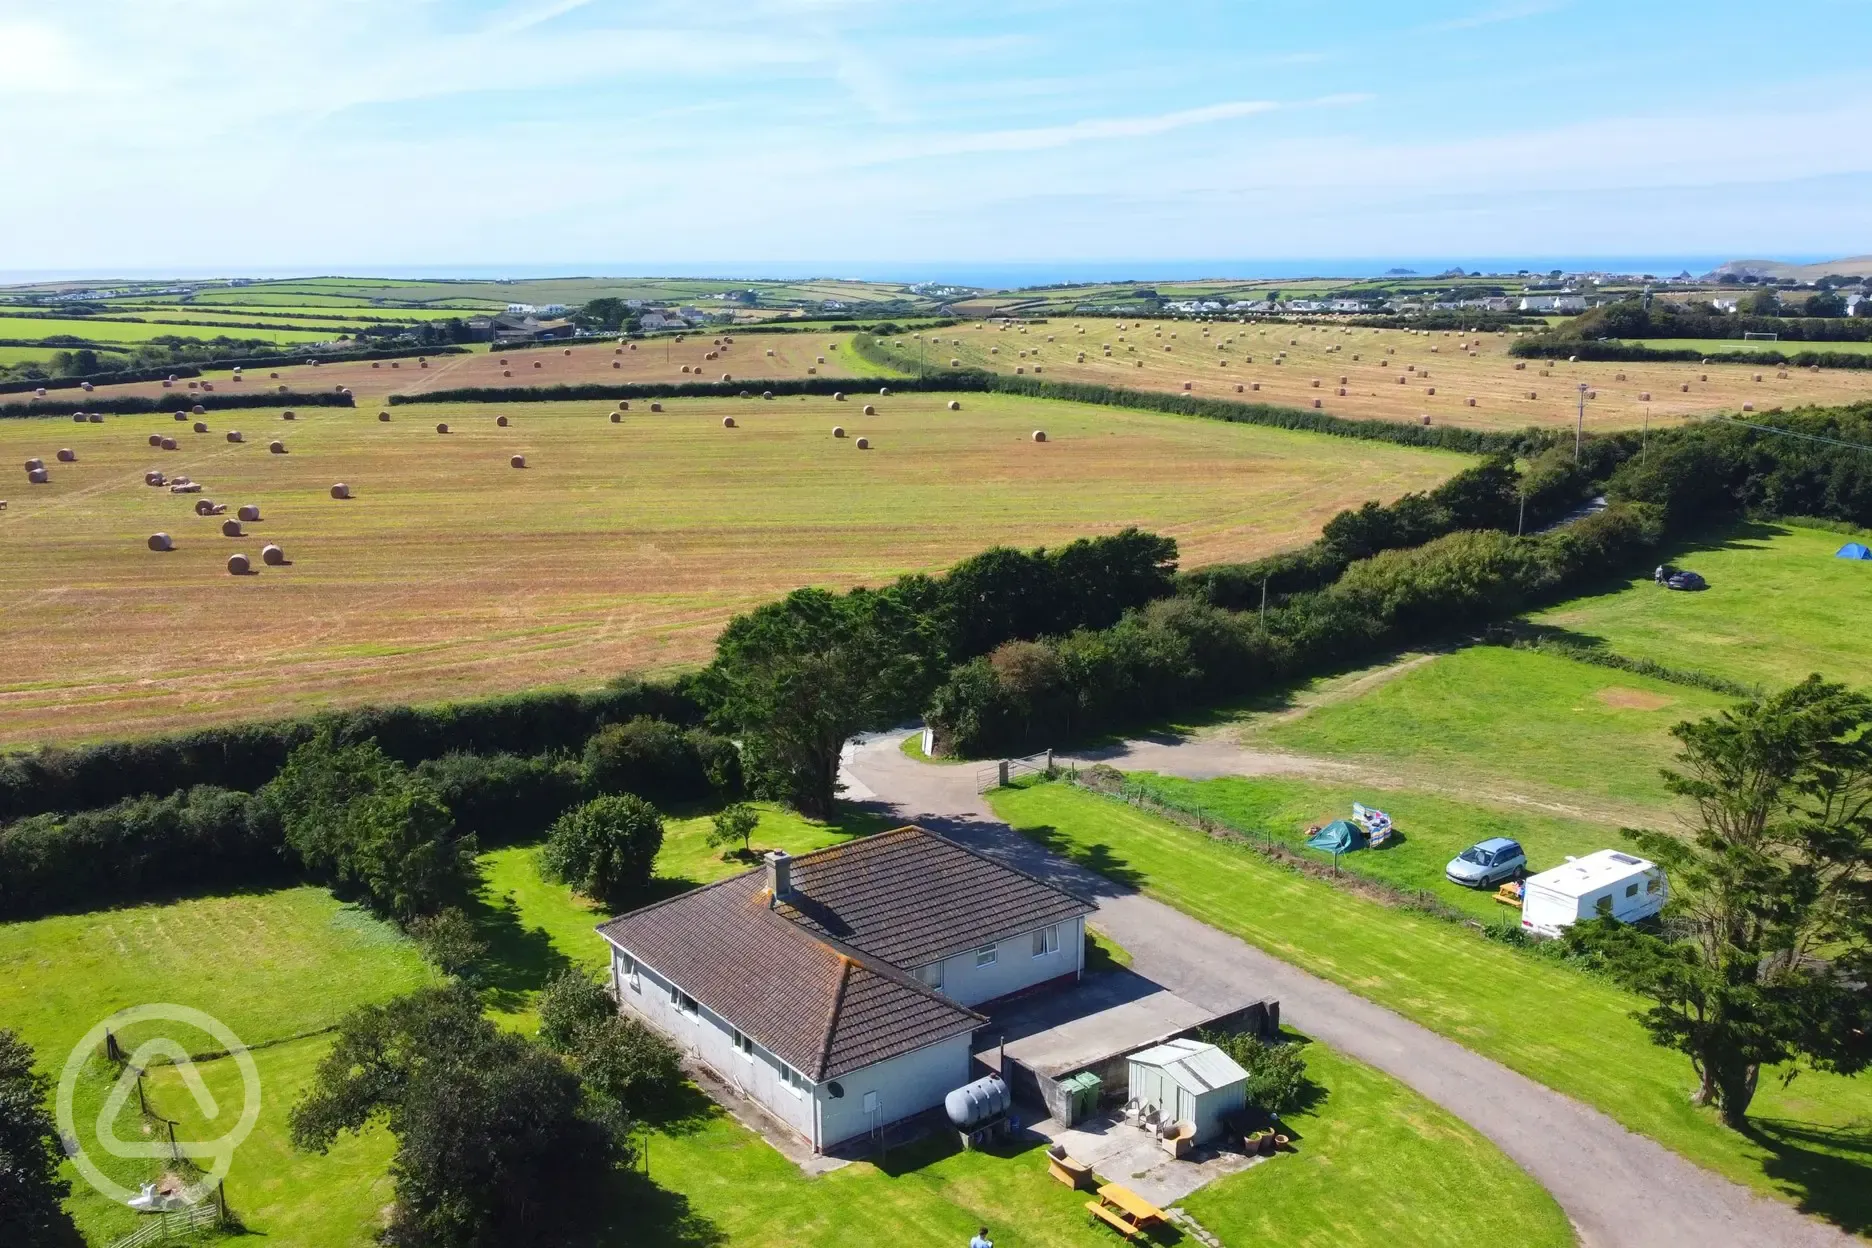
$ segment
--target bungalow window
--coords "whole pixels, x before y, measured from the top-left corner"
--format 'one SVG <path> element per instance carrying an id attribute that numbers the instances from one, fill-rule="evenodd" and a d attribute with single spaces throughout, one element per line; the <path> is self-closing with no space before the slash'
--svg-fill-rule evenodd
<path id="1" fill-rule="evenodd" d="M 637 963 L 633 958 L 626 956 L 621 958 L 620 965 L 620 973 L 622 978 L 633 992 L 641 992 L 641 979 Z"/>
<path id="2" fill-rule="evenodd" d="M 997 945 L 992 943 L 976 949 L 975 958 L 976 967 L 985 967 L 995 964 L 997 960 Z"/>
<path id="3" fill-rule="evenodd" d="M 1033 935 L 1032 957 L 1039 958 L 1058 952 L 1059 947 L 1059 938 L 1058 929 L 1056 925 L 1037 930 Z"/>
<path id="4" fill-rule="evenodd" d="M 944 984 L 943 963 L 939 961 L 917 969 L 916 975 L 920 982 L 933 989 L 940 990 Z"/>
<path id="5" fill-rule="evenodd" d="M 803 1096 L 806 1088 L 806 1081 L 804 1077 L 790 1067 L 782 1066 L 781 1070 L 782 1080 L 787 1089 L 797 1097 Z"/>
<path id="6" fill-rule="evenodd" d="M 733 1031 L 732 1038 L 733 1046 L 743 1057 L 751 1062 L 754 1055 L 754 1043 L 751 1038 L 737 1029 Z"/>
<path id="7" fill-rule="evenodd" d="M 695 999 L 672 984 L 671 993 L 672 1003 L 679 1012 L 690 1017 L 696 1016 L 699 1011 L 699 1006 Z"/>

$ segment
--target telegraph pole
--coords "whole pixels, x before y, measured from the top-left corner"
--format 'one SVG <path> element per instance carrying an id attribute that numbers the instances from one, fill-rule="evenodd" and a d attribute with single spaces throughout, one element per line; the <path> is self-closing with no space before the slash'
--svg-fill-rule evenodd
<path id="1" fill-rule="evenodd" d="M 1587 383 L 1582 382 L 1577 384 L 1578 400 L 1578 415 L 1576 429 L 1575 465 L 1580 462 L 1583 437 L 1584 406 L 1586 399 Z"/>

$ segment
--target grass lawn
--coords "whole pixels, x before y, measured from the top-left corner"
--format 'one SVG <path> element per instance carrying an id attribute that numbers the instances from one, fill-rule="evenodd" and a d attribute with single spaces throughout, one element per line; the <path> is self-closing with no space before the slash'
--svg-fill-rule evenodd
<path id="1" fill-rule="evenodd" d="M 1857 685 L 1872 680 L 1872 662 L 1864 650 L 1865 621 L 1872 616 L 1872 564 L 1834 558 L 1836 550 L 1854 538 L 1834 532 L 1777 524 L 1751 524 L 1673 554 L 1672 562 L 1704 573 L 1711 587 L 1698 593 L 1670 592 L 1643 578 L 1615 591 L 1569 602 L 1531 617 L 1533 621 L 1602 641 L 1621 654 L 1773 688 L 1793 683 L 1813 672 Z"/>
<path id="2" fill-rule="evenodd" d="M 1119 803 L 1058 783 L 995 793 L 995 811 L 1025 834 L 1086 865 L 1127 883 L 1314 974 L 1341 984 L 1531 1078 L 1584 1101 L 1700 1164 L 1861 1233 L 1872 1226 L 1872 1084 L 1806 1071 L 1785 1089 L 1773 1072 L 1765 1072 L 1752 1109 L 1755 1133 L 1739 1135 L 1687 1101 L 1694 1081 L 1687 1059 L 1653 1045 L 1631 1015 L 1640 1000 L 1604 982 L 1477 937 L 1462 927 L 1369 902 L 1270 864 L 1251 851 L 1186 830 Z"/>
<path id="3" fill-rule="evenodd" d="M 1033 546 L 1138 525 L 1177 539 L 1188 562 L 1248 557 L 1307 540 L 1339 508 L 1433 486 L 1470 461 L 1453 454 L 1114 408 L 968 393 L 952 414 L 943 395 L 873 396 L 874 418 L 855 401 L 668 400 L 655 416 L 638 405 L 617 425 L 594 403 L 503 404 L 504 429 L 485 405 L 400 407 L 382 424 L 375 408 L 306 410 L 290 425 L 273 408 L 213 412 L 202 436 L 164 415 L 112 417 L 97 425 L 35 419 L 0 420 L 0 455 L 53 463 L 49 485 L 16 489 L 0 521 L 0 600 L 9 644 L 0 654 L 1 744 L 125 736 L 368 702 L 427 702 L 521 689 L 597 686 L 621 671 L 659 671 L 705 661 L 729 617 L 805 584 L 840 588 L 941 569 L 998 541 Z M 265 518 L 236 541 L 193 513 L 191 497 L 147 488 L 142 474 L 154 466 L 202 481 L 211 500 L 260 506 Z M 228 555 L 277 541 L 292 564 L 229 577 Z M 164 455 L 146 444 L 151 432 L 181 433 L 181 450 Z M 835 423 L 876 440 L 870 452 L 829 436 Z M 175 537 L 174 552 L 152 555 L 146 539 L 159 530 Z M 337 480 L 353 487 L 347 504 L 328 497 Z M 77 463 L 53 462 L 61 446 L 75 450 Z"/>
<path id="4" fill-rule="evenodd" d="M 1230 778 L 1197 781 L 1145 773 L 1128 773 L 1128 778 L 1175 806 L 1211 815 L 1240 830 L 1272 833 L 1274 839 L 1315 860 L 1329 863 L 1332 855 L 1305 848 L 1305 828 L 1350 816 L 1353 800 L 1384 809 L 1394 819 L 1395 833 L 1386 845 L 1341 856 L 1341 869 L 1403 889 L 1429 891 L 1440 901 L 1489 922 L 1517 916 L 1493 900 L 1493 890 L 1466 889 L 1447 882 L 1444 865 L 1465 847 L 1495 835 L 1515 838 L 1528 853 L 1531 872 L 1560 864 L 1568 854 L 1579 855 L 1621 843 L 1614 832 L 1600 824 L 1531 813 L 1522 809 L 1481 807 L 1422 792 L 1391 791 L 1302 780 Z"/>
<path id="5" fill-rule="evenodd" d="M 297 887 L 0 924 L 0 1018 L 33 1045 L 46 1067 L 57 1070 L 71 1046 L 103 1018 L 124 1007 L 166 1001 L 203 1010 L 219 1019 L 252 1048 L 327 1028 L 351 1007 L 397 995 L 431 980 L 432 974 L 411 943 L 394 927 L 313 887 Z M 133 1030 L 123 1038 L 132 1048 L 141 1036 Z"/>
<path id="6" fill-rule="evenodd" d="M 1300 753 L 1364 763 L 1397 776 L 1408 787 L 1450 792 L 1449 777 L 1462 777 L 1465 798 L 1525 799 L 1608 819 L 1662 816 L 1669 808 L 1657 772 L 1675 753 L 1668 729 L 1682 720 L 1705 716 L 1733 701 L 1716 694 L 1549 655 L 1478 645 L 1435 658 L 1355 698 L 1321 706 L 1296 719 L 1275 725 L 1255 737 Z"/>
<path id="7" fill-rule="evenodd" d="M 237 339 L 289 342 L 321 342 L 330 340 L 334 335 L 330 329 L 304 330 L 287 328 L 259 330 L 205 326 L 197 327 L 87 318 L 59 319 L 0 315 L 0 337 L 18 340 L 38 340 L 58 336 L 74 336 L 91 342 L 112 343 L 143 343 L 159 337 L 172 336 L 187 338 L 212 339 L 225 336 Z"/>

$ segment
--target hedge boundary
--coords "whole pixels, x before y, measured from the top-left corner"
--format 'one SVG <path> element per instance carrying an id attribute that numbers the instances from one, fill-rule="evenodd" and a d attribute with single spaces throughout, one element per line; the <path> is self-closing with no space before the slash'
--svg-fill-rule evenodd
<path id="1" fill-rule="evenodd" d="M 104 397 L 87 397 L 77 402 L 64 398 L 33 399 L 26 402 L 0 403 L 0 418 L 68 418 L 71 413 L 79 410 L 121 415 L 146 414 L 201 407 L 207 412 L 268 407 L 355 407 L 355 399 L 350 395 L 330 391 L 227 395 L 184 390 L 173 397 L 126 396 Z"/>
<path id="2" fill-rule="evenodd" d="M 1735 350 L 1708 352 L 1690 349 L 1669 349 L 1629 344 L 1617 340 L 1545 341 L 1525 337 L 1510 347 L 1510 354 L 1518 357 L 1555 359 L 1575 356 L 1582 360 L 1609 362 L 1699 362 L 1732 363 L 1849 369 L 1872 369 L 1872 353 L 1806 350 L 1790 353 L 1774 350 L 1751 351 Z"/>
<path id="3" fill-rule="evenodd" d="M 308 359 L 318 359 L 322 362 L 339 363 L 355 360 L 394 359 L 433 355 L 467 354 L 469 349 L 459 345 L 446 344 L 427 347 L 379 348 L 365 351 L 301 352 L 290 355 L 240 356 L 128 370 L 119 370 L 38 380 L 0 382 L 0 394 L 28 392 L 41 388 L 50 390 L 79 389 L 86 381 L 96 385 L 129 384 L 146 381 L 159 381 L 172 376 L 183 378 L 199 377 L 203 370 L 239 366 L 243 368 L 270 368 L 300 365 Z M 93 344 L 92 348 L 121 352 L 126 348 L 121 344 Z"/>

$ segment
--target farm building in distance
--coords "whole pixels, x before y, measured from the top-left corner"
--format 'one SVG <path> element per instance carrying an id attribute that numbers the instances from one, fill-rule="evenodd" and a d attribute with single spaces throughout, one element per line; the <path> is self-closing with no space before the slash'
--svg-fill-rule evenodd
<path id="1" fill-rule="evenodd" d="M 988 1020 L 973 1008 L 1052 985 L 1075 984 L 1083 970 L 1084 918 L 1094 907 L 1073 895 L 920 828 L 907 827 L 798 857 L 770 853 L 764 867 L 622 916 L 598 927 L 612 947 L 611 984 L 621 1006 L 642 1018 L 821 1151 L 931 1110 L 971 1078 L 971 1039 Z"/>

